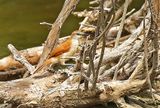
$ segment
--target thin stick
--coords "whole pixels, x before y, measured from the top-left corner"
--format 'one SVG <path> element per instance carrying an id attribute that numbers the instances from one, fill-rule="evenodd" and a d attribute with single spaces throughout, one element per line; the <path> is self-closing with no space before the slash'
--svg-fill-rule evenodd
<path id="1" fill-rule="evenodd" d="M 130 49 L 128 49 L 121 57 L 118 63 L 114 73 L 113 80 L 114 81 L 117 79 L 118 73 L 119 68 L 121 64 L 125 61 L 126 57 L 127 54 Z"/>
<path id="2" fill-rule="evenodd" d="M 45 25 L 52 26 L 52 24 L 50 23 L 44 22 L 40 22 L 40 25 Z"/>
<path id="3" fill-rule="evenodd" d="M 145 31 L 146 27 L 145 26 L 145 16 L 143 20 L 144 20 L 143 30 L 144 42 L 144 68 L 146 72 L 147 80 L 149 87 L 153 100 L 154 100 L 154 98 L 152 90 L 152 85 L 150 79 L 150 77 L 148 69 L 148 50 L 147 37 Z M 144 11 L 143 14 L 145 13 Z M 145 2 L 145 4 L 146 4 L 146 3 Z M 145 7 L 146 7 L 146 6 L 145 5 Z"/>
<path id="4" fill-rule="evenodd" d="M 110 40 L 112 41 L 107 42 L 105 46 L 105 47 L 109 47 L 111 45 L 115 43 L 115 40 Z M 119 41 L 121 42 L 129 38 L 130 35 L 126 35 L 126 36 L 121 37 Z M 102 46 L 98 46 L 98 49 L 102 48 Z"/>
<path id="5" fill-rule="evenodd" d="M 115 47 L 117 47 L 119 43 L 120 38 L 122 33 L 123 28 L 126 16 L 129 3 L 129 0 L 125 0 L 124 9 L 122 19 L 120 26 L 120 30 L 118 32 L 117 37 L 115 41 Z"/>
<path id="6" fill-rule="evenodd" d="M 100 58 L 98 65 L 98 67 L 95 73 L 95 76 L 93 76 L 93 83 L 92 88 L 93 90 L 96 86 L 97 78 L 98 80 L 99 71 L 102 61 L 104 53 L 106 41 L 106 36 L 104 32 L 103 37 L 102 46 Z M 99 32 L 100 31 L 104 30 L 105 26 L 104 23 L 105 25 L 104 14 L 104 5 L 103 7 L 104 3 L 104 0 L 101 0 L 100 4 L 100 8 L 101 12 L 99 16 L 100 18 L 99 17 L 100 20 L 99 22 L 100 26 L 99 30 L 100 28 Z"/>
<path id="7" fill-rule="evenodd" d="M 100 69 L 104 54 L 105 46 L 106 42 L 106 38 L 105 33 L 106 35 L 109 31 L 112 25 L 114 20 L 114 16 L 115 16 L 113 12 L 113 15 L 110 20 L 107 26 L 106 25 L 106 29 L 105 27 L 104 30 L 100 35 L 99 37 L 101 37 L 102 35 L 103 39 L 103 44 L 100 57 L 98 64 L 97 71 L 96 69 L 95 76 L 92 77 L 94 78 L 93 81 L 92 89 L 93 89 L 97 86 L 96 85 L 99 73 L 99 69 Z M 101 4 L 102 2 L 102 6 L 104 1 L 102 0 Z M 103 12 L 102 15 L 103 17 Z"/>
<path id="8" fill-rule="evenodd" d="M 86 17 L 80 24 L 79 30 L 83 28 L 87 21 L 88 21 L 89 17 Z"/>
<path id="9" fill-rule="evenodd" d="M 44 46 L 44 47 L 41 57 L 34 73 L 40 70 L 41 70 L 41 68 L 43 64 L 46 60 L 46 59 L 50 57 L 50 53 L 54 48 L 57 43 L 58 37 L 59 39 L 60 31 L 65 21 L 73 10 L 74 10 L 79 1 L 80 0 L 66 0 L 60 13 L 58 17 L 54 23 L 52 24 L 52 28 L 48 35 L 46 42 Z"/>
<path id="10" fill-rule="evenodd" d="M 132 15 L 135 10 L 136 9 L 132 9 L 130 12 L 126 13 L 126 16 L 128 16 Z M 116 21 L 115 20 L 115 24 L 120 23 L 118 22 L 122 21 L 122 17 Z"/>
<path id="11" fill-rule="evenodd" d="M 22 56 L 19 52 L 12 44 L 8 44 L 8 48 L 11 52 L 13 55 L 14 59 L 18 61 L 24 65 L 26 67 L 30 74 L 34 74 L 33 73 L 35 69 L 34 66 L 31 65 L 24 56 Z"/>

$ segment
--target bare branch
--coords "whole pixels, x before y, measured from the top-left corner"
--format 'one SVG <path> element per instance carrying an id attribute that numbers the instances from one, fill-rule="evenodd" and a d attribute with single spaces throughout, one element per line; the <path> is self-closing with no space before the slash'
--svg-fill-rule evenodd
<path id="1" fill-rule="evenodd" d="M 52 28 L 48 35 L 43 51 L 39 62 L 34 73 L 40 70 L 37 69 L 42 69 L 39 67 L 41 67 L 46 60 L 46 59 L 50 57 L 50 53 L 53 49 L 57 43 L 57 41 L 59 37 L 60 31 L 63 24 L 72 11 L 74 10 L 79 1 L 80 0 L 66 0 L 62 9 L 58 17 L 54 23 L 53 22 Z"/>
<path id="2" fill-rule="evenodd" d="M 34 66 L 33 66 L 27 61 L 25 57 L 21 55 L 15 47 L 11 44 L 9 44 L 8 47 L 11 52 L 12 52 L 13 56 L 15 59 L 16 60 L 20 62 L 27 68 L 30 73 L 30 74 L 34 74 L 33 73 L 35 69 Z"/>

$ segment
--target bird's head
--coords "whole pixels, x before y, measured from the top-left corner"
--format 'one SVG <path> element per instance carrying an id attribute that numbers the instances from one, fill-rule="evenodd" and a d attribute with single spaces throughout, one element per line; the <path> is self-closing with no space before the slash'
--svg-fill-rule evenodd
<path id="1" fill-rule="evenodd" d="M 76 39 L 79 38 L 77 39 L 82 38 L 84 38 L 82 37 L 86 34 L 85 33 L 77 30 L 78 31 L 74 31 L 71 35 L 72 38 Z"/>

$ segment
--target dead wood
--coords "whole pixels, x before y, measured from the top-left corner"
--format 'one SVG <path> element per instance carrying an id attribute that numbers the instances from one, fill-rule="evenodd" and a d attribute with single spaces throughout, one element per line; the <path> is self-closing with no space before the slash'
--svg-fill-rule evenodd
<path id="1" fill-rule="evenodd" d="M 43 50 L 42 55 L 38 64 L 35 71 L 38 71 L 38 68 L 39 70 L 48 57 L 50 57 L 50 54 L 53 49 L 57 43 L 57 41 L 59 37 L 61 28 L 63 24 L 72 11 L 75 9 L 77 4 L 78 4 L 79 0 L 66 0 L 64 3 L 64 5 L 59 15 L 54 23 L 53 22 L 52 28 L 48 35 L 45 45 Z"/>
<path id="2" fill-rule="evenodd" d="M 98 3 L 100 7 L 92 7 L 90 11 L 78 12 L 74 14 L 81 16 L 85 16 L 84 20 L 80 23 L 80 27 L 78 31 L 72 33 L 68 41 L 61 42 L 56 48 L 55 45 L 61 27 L 56 28 L 56 25 L 60 23 L 61 26 L 73 9 L 73 3 L 79 3 L 75 0 L 71 1 L 66 1 L 64 6 L 65 8 L 69 2 L 68 8 L 64 12 L 64 8 L 55 22 L 47 40 L 44 50 L 43 47 L 44 46 L 18 52 L 14 52 L 19 57 L 25 57 L 20 62 L 16 61 L 17 58 L 9 56 L 0 60 L 0 70 L 4 71 L 12 67 L 23 67 L 22 63 L 25 59 L 32 65 L 36 65 L 41 57 L 40 63 L 41 67 L 44 61 L 49 61 L 49 65 L 46 65 L 46 69 L 34 74 L 29 77 L 20 79 L 12 80 L 5 82 L 0 82 L 0 103 L 5 103 L 14 107 L 22 108 L 26 107 L 29 108 L 33 107 L 52 108 L 68 108 L 92 106 L 98 104 L 104 104 L 108 102 L 115 102 L 118 107 L 123 108 L 141 108 L 145 106 L 152 108 L 152 105 L 148 103 L 137 102 L 138 98 L 133 98 L 133 96 L 137 96 L 141 93 L 150 89 L 149 96 L 155 100 L 153 103 L 160 100 L 158 92 L 159 88 L 153 83 L 159 74 L 159 49 L 158 45 L 159 39 L 158 35 L 159 21 L 158 15 L 159 16 L 158 5 L 154 5 L 160 0 L 150 2 L 146 1 L 141 8 L 141 9 L 134 13 L 128 14 L 130 16 L 126 18 L 123 16 L 127 16 L 127 12 L 126 10 L 128 6 L 125 6 L 123 1 L 119 0 L 115 1 L 111 0 L 95 0 L 91 3 Z M 76 69 L 73 67 L 69 68 L 68 66 L 61 68 L 58 67 L 60 63 L 64 65 L 64 61 L 60 58 L 69 57 L 74 57 L 77 52 L 80 56 L 76 61 Z M 106 36 L 111 36 L 114 40 L 117 34 L 121 37 L 123 35 L 129 37 L 126 39 L 121 41 L 115 48 L 106 46 L 106 42 L 111 40 Z M 66 45 L 66 42 L 73 42 L 75 47 L 67 47 L 67 50 L 59 50 L 59 48 Z M 4 79 L 4 80 L 9 79 L 10 72 L 0 72 L 0 77 Z M 17 75 L 21 75 L 24 71 L 12 70 L 12 74 Z M 53 64 L 58 63 L 57 70 L 55 67 L 49 68 L 51 63 Z M 46 59 L 48 54 L 52 54 L 53 58 Z M 125 29 L 129 31 L 129 35 L 124 33 Z M 65 14 L 63 21 L 58 20 Z M 77 48 L 82 44 L 83 44 L 80 51 Z M 122 19 L 117 13 L 123 14 Z M 119 21 L 122 21 L 121 25 L 119 26 Z M 130 101 L 125 100 L 127 96 Z M 60 54 L 58 56 L 54 56 L 54 54 Z M 54 50 L 50 53 L 52 49 L 57 49 L 58 50 Z M 125 8 L 125 12 L 123 13 L 123 8 Z M 122 29 L 118 33 L 119 28 Z M 81 43 L 76 38 L 80 39 Z M 47 52 L 42 53 L 42 50 Z M 152 92 L 152 87 L 155 89 Z M 116 9 L 115 7 L 120 4 Z M 127 28 L 128 25 L 131 28 Z M 82 36 L 81 32 L 83 32 L 83 36 Z M 83 40 L 79 37 L 83 37 Z M 130 1 L 128 5 L 132 2 Z M 150 78 L 151 82 L 149 84 Z"/>
<path id="3" fill-rule="evenodd" d="M 26 60 L 24 56 L 21 55 L 18 51 L 13 45 L 9 44 L 8 47 L 12 53 L 15 60 L 19 61 L 19 62 L 25 66 L 28 70 L 31 75 L 32 73 L 33 72 L 35 68 Z"/>

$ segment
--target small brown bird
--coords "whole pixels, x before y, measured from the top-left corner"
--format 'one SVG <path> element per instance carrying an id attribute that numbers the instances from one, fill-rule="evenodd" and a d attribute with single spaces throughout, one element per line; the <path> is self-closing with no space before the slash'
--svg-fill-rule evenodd
<path id="1" fill-rule="evenodd" d="M 80 41 L 81 38 L 83 37 L 81 32 L 80 32 L 74 31 L 76 32 L 73 32 L 69 38 L 65 41 L 60 44 L 56 47 L 55 48 L 51 53 L 51 55 L 50 53 L 51 57 L 45 61 L 45 63 L 37 70 L 40 70 L 45 67 L 50 65 L 53 64 L 59 63 L 63 65 L 65 64 L 65 61 L 67 61 L 69 57 L 73 56 L 78 50 L 79 45 Z"/>
<path id="2" fill-rule="evenodd" d="M 69 59 L 66 59 L 67 58 L 74 55 L 77 52 L 80 40 L 83 36 L 81 34 L 83 33 L 79 32 L 75 31 L 76 32 L 73 32 L 69 38 L 55 47 L 55 49 L 50 53 L 51 57 L 45 61 L 45 63 L 39 68 L 42 69 L 44 67 L 49 65 L 53 63 L 54 64 L 58 63 L 63 64 L 65 64 L 65 61 Z M 6 57 L 2 59 L 0 59 L 0 71 L 3 70 L 9 69 L 13 67 L 20 68 L 18 67 L 23 67 L 23 65 L 19 62 L 15 60 L 14 59 L 12 56 L 7 56 L 9 57 Z M 42 49 L 41 48 L 37 50 L 36 51 L 31 49 L 31 51 L 27 51 L 25 54 L 22 55 L 33 65 L 37 64 L 42 52 L 41 53 Z M 64 57 L 65 59 L 63 59 Z"/>

